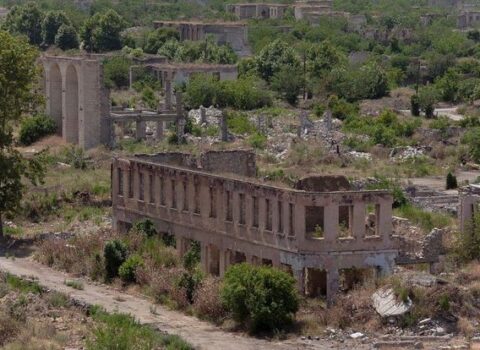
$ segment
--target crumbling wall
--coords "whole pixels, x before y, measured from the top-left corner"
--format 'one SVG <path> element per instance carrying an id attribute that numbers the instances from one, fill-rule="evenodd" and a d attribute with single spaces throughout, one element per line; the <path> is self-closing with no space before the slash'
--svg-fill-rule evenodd
<path id="1" fill-rule="evenodd" d="M 197 156 L 190 154 L 175 152 L 160 153 L 151 155 L 143 154 L 136 155 L 138 158 L 152 162 L 188 168 L 193 170 L 200 169 L 208 172 L 217 173 L 230 173 L 242 176 L 252 177 L 256 176 L 256 166 L 255 155 L 252 151 L 238 150 L 231 151 L 209 151 Z"/>
<path id="2" fill-rule="evenodd" d="M 319 176 L 308 176 L 301 179 L 295 184 L 294 188 L 310 192 L 323 192 L 344 191 L 348 191 L 352 189 L 350 183 L 346 177 L 341 175 L 321 175 Z"/>
<path id="3" fill-rule="evenodd" d="M 201 168 L 209 172 L 224 173 L 234 173 L 243 176 L 252 177 L 256 176 L 256 166 L 255 155 L 252 151 L 237 150 L 232 151 L 210 151 L 201 155 L 200 160 Z"/>

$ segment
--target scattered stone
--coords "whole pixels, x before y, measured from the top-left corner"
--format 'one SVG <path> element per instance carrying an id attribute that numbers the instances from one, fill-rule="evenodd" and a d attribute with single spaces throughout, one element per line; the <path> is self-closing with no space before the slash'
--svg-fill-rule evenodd
<path id="1" fill-rule="evenodd" d="M 436 327 L 435 330 L 435 334 L 438 335 L 444 335 L 446 334 L 446 330 L 442 327 Z"/>
<path id="2" fill-rule="evenodd" d="M 422 320 L 421 319 L 418 323 L 419 325 L 423 325 L 427 323 L 430 323 L 432 321 L 431 318 L 427 318 Z"/>

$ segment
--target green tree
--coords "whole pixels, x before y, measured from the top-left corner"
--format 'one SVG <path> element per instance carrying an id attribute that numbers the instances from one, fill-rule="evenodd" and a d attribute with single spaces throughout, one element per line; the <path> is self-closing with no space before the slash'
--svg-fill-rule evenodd
<path id="1" fill-rule="evenodd" d="M 78 37 L 77 33 L 74 27 L 69 25 L 62 25 L 59 29 L 55 37 L 55 45 L 62 49 L 62 50 L 66 50 L 78 48 L 79 44 Z"/>
<path id="2" fill-rule="evenodd" d="M 331 71 L 335 66 L 343 65 L 347 63 L 347 59 L 345 55 L 339 50 L 329 41 L 326 40 L 318 45 L 312 45 L 307 52 L 308 64 L 308 69 L 311 75 L 315 77 L 324 77 L 326 72 Z"/>
<path id="3" fill-rule="evenodd" d="M 30 43 L 37 46 L 41 44 L 42 40 L 42 23 L 45 15 L 40 10 L 35 2 L 30 2 L 23 6 L 14 6 L 8 14 L 2 27 L 3 28 L 13 34 L 19 34 L 26 35 L 28 38 Z"/>
<path id="4" fill-rule="evenodd" d="M 170 28 L 159 28 L 147 34 L 147 41 L 144 48 L 144 52 L 152 54 L 156 54 L 161 47 L 169 40 L 179 40 L 179 35 L 177 30 Z"/>
<path id="5" fill-rule="evenodd" d="M 122 43 L 121 32 L 126 28 L 127 24 L 123 18 L 114 10 L 109 10 L 104 13 L 97 13 L 86 21 L 85 22 L 81 32 L 81 38 L 84 44 L 84 48 L 88 51 L 98 52 L 102 52 L 116 50 L 120 50 L 122 47 Z"/>
<path id="6" fill-rule="evenodd" d="M 283 41 L 279 39 L 277 39 L 262 49 L 257 57 L 255 58 L 256 68 L 259 74 L 264 80 L 269 81 L 273 75 L 279 71 L 283 66 L 288 65 L 294 67 L 300 67 L 300 61 L 293 48 Z"/>
<path id="7" fill-rule="evenodd" d="M 39 74 L 36 63 L 38 52 L 23 39 L 14 37 L 4 31 L 0 31 L 0 155 L 0 236 L 3 236 L 2 216 L 15 211 L 19 207 L 25 185 L 21 177 L 26 177 L 35 184 L 41 181 L 44 171 L 41 160 L 37 157 L 27 160 L 13 147 L 13 124 L 19 121 L 22 115 L 31 111 L 37 106 L 41 99 L 36 91 Z"/>
<path id="8" fill-rule="evenodd" d="M 418 100 L 421 110 L 424 111 L 427 118 L 432 118 L 434 111 L 434 105 L 438 100 L 439 95 L 437 89 L 431 85 L 422 87 L 419 91 L 418 96 Z"/>
<path id="9" fill-rule="evenodd" d="M 42 23 L 42 33 L 43 43 L 48 46 L 54 44 L 57 34 L 59 30 L 62 25 L 71 26 L 71 23 L 64 11 L 48 11 Z"/>
<path id="10" fill-rule="evenodd" d="M 436 85 L 440 93 L 443 100 L 450 102 L 456 102 L 458 98 L 459 87 L 460 81 L 460 76 L 455 70 L 450 68 L 436 83 Z"/>
<path id="11" fill-rule="evenodd" d="M 299 303 L 298 296 L 295 285 L 295 280 L 288 273 L 269 267 L 254 266 L 244 263 L 231 266 L 226 273 L 221 291 L 221 297 L 227 308 L 232 312 L 233 316 L 236 321 L 249 324 L 251 330 L 255 332 L 265 330 L 267 331 L 280 329 L 289 323 L 298 309 Z"/>
<path id="12" fill-rule="evenodd" d="M 301 92 L 304 85 L 304 80 L 303 76 L 302 71 L 300 67 L 288 66 L 284 66 L 277 72 L 273 76 L 271 80 L 271 87 L 281 95 L 286 101 L 292 105 L 296 105 L 298 98 L 298 96 Z"/>
<path id="13" fill-rule="evenodd" d="M 462 140 L 462 142 L 468 146 L 469 152 L 470 157 L 476 162 L 479 163 L 480 161 L 480 127 L 474 127 L 469 130 L 465 135 Z"/>

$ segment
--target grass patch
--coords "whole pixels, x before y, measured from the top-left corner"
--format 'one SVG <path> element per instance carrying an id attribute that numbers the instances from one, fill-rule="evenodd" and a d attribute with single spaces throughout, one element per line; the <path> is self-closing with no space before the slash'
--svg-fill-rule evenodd
<path id="1" fill-rule="evenodd" d="M 9 274 L 7 274 L 6 278 L 6 282 L 9 287 L 13 289 L 17 290 L 23 293 L 31 293 L 38 294 L 42 293 L 43 289 L 42 288 L 38 283 L 31 281 L 27 281 L 13 275 Z"/>
<path id="2" fill-rule="evenodd" d="M 83 290 L 84 288 L 83 283 L 81 281 L 71 280 L 65 280 L 64 283 L 66 286 L 79 290 Z"/>
<path id="3" fill-rule="evenodd" d="M 406 204 L 394 210 L 394 214 L 407 219 L 419 227 L 426 232 L 430 232 L 434 228 L 443 228 L 450 225 L 452 221 L 451 217 L 445 214 L 436 213 L 428 212 L 424 210 L 409 204 Z"/>
<path id="4" fill-rule="evenodd" d="M 159 348 L 170 350 L 190 350 L 194 348 L 178 336 L 164 335 L 147 326 L 139 324 L 131 315 L 117 313 L 109 314 L 98 307 L 93 307 L 91 311 L 92 317 L 98 324 L 87 341 L 87 350 L 118 349 L 128 349 L 147 350 Z"/>

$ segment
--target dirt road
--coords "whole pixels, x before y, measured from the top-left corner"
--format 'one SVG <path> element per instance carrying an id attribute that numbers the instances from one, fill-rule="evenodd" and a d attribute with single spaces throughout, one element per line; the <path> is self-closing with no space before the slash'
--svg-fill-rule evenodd
<path id="1" fill-rule="evenodd" d="M 131 314 L 140 322 L 146 324 L 151 324 L 159 330 L 166 333 L 179 335 L 198 349 L 221 350 L 231 349 L 240 350 L 260 349 L 258 350 L 277 349 L 316 349 L 320 350 L 329 349 L 368 349 L 367 345 L 351 341 L 351 344 L 344 343 L 336 344 L 329 341 L 304 341 L 297 339 L 276 342 L 244 336 L 224 331 L 208 323 L 172 310 L 167 309 L 144 298 L 120 292 L 104 285 L 96 285 L 83 281 L 84 290 L 76 290 L 65 285 L 64 281 L 71 277 L 66 274 L 39 264 L 28 258 L 6 258 L 2 256 L 0 260 L 0 269 L 15 275 L 32 277 L 38 280 L 39 284 L 49 289 L 58 291 L 67 294 L 73 299 L 77 300 L 89 305 L 100 305 L 110 312 L 119 312 Z"/>

